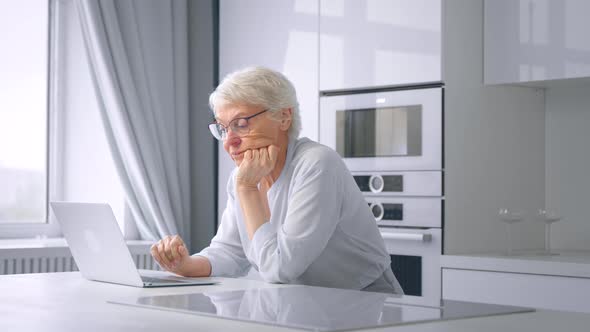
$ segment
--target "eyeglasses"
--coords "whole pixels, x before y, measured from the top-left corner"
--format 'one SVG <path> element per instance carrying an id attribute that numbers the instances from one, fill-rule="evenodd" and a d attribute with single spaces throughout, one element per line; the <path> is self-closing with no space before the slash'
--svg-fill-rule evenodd
<path id="1" fill-rule="evenodd" d="M 249 133 L 249 120 L 254 117 L 268 111 L 267 109 L 247 117 L 236 118 L 231 121 L 227 127 L 220 123 L 216 122 L 209 124 L 209 129 L 212 134 L 216 139 L 221 140 L 226 140 L 228 133 L 228 128 L 240 136 L 244 135 Z"/>

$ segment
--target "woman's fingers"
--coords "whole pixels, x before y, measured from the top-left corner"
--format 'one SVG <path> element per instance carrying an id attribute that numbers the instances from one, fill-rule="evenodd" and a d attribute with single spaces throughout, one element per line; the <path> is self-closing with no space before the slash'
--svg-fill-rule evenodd
<path id="1" fill-rule="evenodd" d="M 161 267 L 168 270 L 169 268 L 169 263 L 170 263 L 165 256 L 164 251 L 164 244 L 162 240 L 161 240 L 152 246 L 151 251 L 152 255 L 156 260 Z"/>
<path id="2" fill-rule="evenodd" d="M 259 157 L 260 153 L 259 149 L 255 149 L 251 150 L 252 152 L 252 160 L 255 161 L 259 161 L 260 159 Z"/>
<path id="3" fill-rule="evenodd" d="M 274 165 L 276 162 L 278 158 L 279 147 L 275 145 L 270 145 L 268 148 L 268 154 L 272 164 Z"/>
<path id="4" fill-rule="evenodd" d="M 160 240 L 157 248 L 161 258 L 162 258 L 162 260 L 166 265 L 168 262 L 168 260 L 165 253 L 165 242 L 162 240 Z"/>
<path id="5" fill-rule="evenodd" d="M 176 241 L 176 235 L 175 237 L 171 237 L 168 243 L 168 247 L 169 255 L 171 262 L 173 263 L 177 260 L 178 256 L 177 251 L 178 241 Z"/>
<path id="6" fill-rule="evenodd" d="M 156 261 L 159 265 L 160 263 L 160 258 L 157 249 L 157 242 L 150 247 L 150 252 L 152 256 Z"/>
<path id="7" fill-rule="evenodd" d="M 164 260 L 160 254 L 158 248 L 158 244 L 154 244 L 152 247 L 151 253 L 154 258 L 156 261 L 163 269 L 168 270 L 168 268 Z"/>
<path id="8" fill-rule="evenodd" d="M 181 261 L 188 253 L 186 250 L 182 250 L 180 249 L 185 248 L 185 245 L 183 241 L 179 235 L 175 235 L 172 239 L 170 243 L 171 250 L 171 254 L 173 259 L 173 263 L 177 263 Z"/>
<path id="9" fill-rule="evenodd" d="M 260 159 L 261 164 L 264 165 L 268 164 L 269 160 L 269 158 L 268 149 L 265 147 L 259 149 Z"/>
<path id="10" fill-rule="evenodd" d="M 171 241 L 172 237 L 168 236 L 167 236 L 163 239 L 164 245 L 164 254 L 167 259 L 171 262 L 172 262 L 174 258 L 172 254 Z"/>

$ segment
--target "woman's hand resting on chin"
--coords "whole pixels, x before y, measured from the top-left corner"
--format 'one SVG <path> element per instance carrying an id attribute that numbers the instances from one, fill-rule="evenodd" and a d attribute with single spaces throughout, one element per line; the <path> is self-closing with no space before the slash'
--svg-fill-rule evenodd
<path id="1" fill-rule="evenodd" d="M 276 145 L 270 145 L 268 146 L 256 149 L 251 149 L 244 152 L 244 157 L 239 167 L 236 177 L 236 184 L 238 188 L 247 189 L 258 189 L 258 186 L 262 179 L 269 176 L 274 169 L 276 165 L 278 157 L 279 149 Z"/>

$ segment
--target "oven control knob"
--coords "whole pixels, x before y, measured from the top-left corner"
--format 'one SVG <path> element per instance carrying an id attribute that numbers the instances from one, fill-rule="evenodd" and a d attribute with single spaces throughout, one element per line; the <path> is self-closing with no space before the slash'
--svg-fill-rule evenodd
<path id="1" fill-rule="evenodd" d="M 370 209 L 374 216 L 377 221 L 383 220 L 382 219 L 384 215 L 384 209 L 382 204 L 380 203 L 373 203 L 370 207 Z"/>
<path id="2" fill-rule="evenodd" d="M 380 175 L 372 175 L 370 178 L 369 182 L 369 186 L 372 192 L 374 193 L 378 193 L 382 191 L 384 187 L 384 180 L 382 176 Z"/>

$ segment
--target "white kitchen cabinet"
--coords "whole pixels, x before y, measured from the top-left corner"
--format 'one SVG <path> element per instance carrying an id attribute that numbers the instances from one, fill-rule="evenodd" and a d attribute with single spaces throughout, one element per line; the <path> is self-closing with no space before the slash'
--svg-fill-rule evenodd
<path id="1" fill-rule="evenodd" d="M 590 77 L 590 39 L 587 34 L 590 29 L 590 21 L 587 17 L 590 12 L 590 0 L 485 0 L 484 41 L 485 55 L 484 80 L 486 84 L 517 83 L 586 77 Z"/>
<path id="2" fill-rule="evenodd" d="M 561 276 L 472 270 L 442 268 L 443 286 L 443 299 L 521 306 L 525 306 L 544 309 L 583 312 L 590 313 L 590 278 L 569 277 Z"/>
<path id="3" fill-rule="evenodd" d="M 219 11 L 219 72 L 220 80 L 229 73 L 242 68 L 255 65 L 264 66 L 284 73 L 294 85 L 297 92 L 302 123 L 301 137 L 307 137 L 313 140 L 318 140 L 318 37 L 318 0 L 295 1 L 289 0 L 221 0 Z M 219 187 L 219 219 L 226 203 L 226 184 L 234 164 L 219 143 L 218 183 Z"/>
<path id="4" fill-rule="evenodd" d="M 380 86 L 402 85 L 442 81 L 441 66 L 441 0 L 320 0 L 320 90 L 350 89 Z"/>

